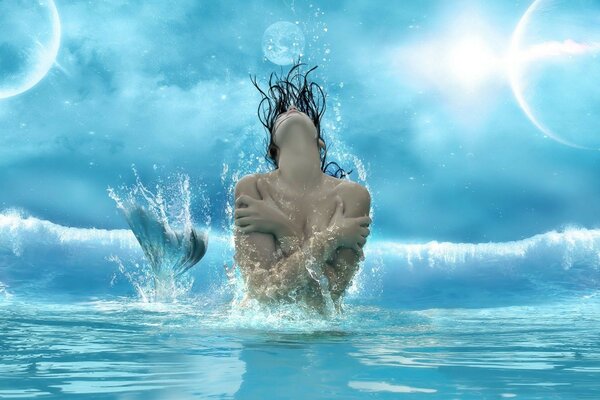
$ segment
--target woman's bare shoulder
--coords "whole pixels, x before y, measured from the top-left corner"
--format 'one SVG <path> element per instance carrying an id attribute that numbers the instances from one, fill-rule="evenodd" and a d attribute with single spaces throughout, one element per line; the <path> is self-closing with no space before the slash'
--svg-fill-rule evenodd
<path id="1" fill-rule="evenodd" d="M 254 181 L 260 177 L 262 176 L 266 176 L 268 174 L 262 173 L 250 173 L 252 174 L 248 174 L 241 177 L 238 181 L 239 182 L 243 180 L 248 181 Z"/>
<path id="2" fill-rule="evenodd" d="M 238 180 L 235 186 L 235 190 L 236 194 L 250 194 L 257 193 L 256 184 L 258 178 L 263 177 L 269 177 L 270 173 L 251 173 L 253 174 L 248 174 L 244 176 Z"/>
<path id="3" fill-rule="evenodd" d="M 335 191 L 339 194 L 343 201 L 346 203 L 350 201 L 357 204 L 362 208 L 368 209 L 370 207 L 371 199 L 370 193 L 366 187 L 356 182 L 345 179 L 341 179 L 333 178 L 340 181 L 335 187 Z"/>
<path id="4" fill-rule="evenodd" d="M 358 193 L 369 193 L 366 187 L 356 182 L 352 181 L 348 179 L 342 179 L 334 177 L 329 177 L 330 181 L 334 188 L 347 192 Z"/>

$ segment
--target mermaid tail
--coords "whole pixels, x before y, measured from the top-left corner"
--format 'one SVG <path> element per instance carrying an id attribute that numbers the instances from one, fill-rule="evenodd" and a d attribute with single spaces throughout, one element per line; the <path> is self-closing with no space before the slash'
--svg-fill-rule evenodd
<path id="1" fill-rule="evenodd" d="M 167 222 L 161 220 L 142 206 L 136 206 L 128 209 L 121 209 L 134 235 L 141 246 L 146 257 L 157 275 L 161 275 L 165 268 L 172 272 L 175 277 L 179 276 L 191 268 L 202 259 L 207 250 L 208 236 L 205 232 L 199 232 L 192 226 L 182 231 L 174 231 Z"/>

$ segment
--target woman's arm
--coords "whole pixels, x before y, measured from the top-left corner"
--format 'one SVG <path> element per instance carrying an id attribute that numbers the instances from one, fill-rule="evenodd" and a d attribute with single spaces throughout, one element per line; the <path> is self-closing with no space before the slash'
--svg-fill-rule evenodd
<path id="1" fill-rule="evenodd" d="M 261 300 L 287 298 L 294 290 L 305 285 L 312 278 L 308 270 L 320 271 L 325 268 L 325 260 L 335 249 L 334 241 L 329 232 L 323 231 L 315 234 L 310 238 L 299 248 L 292 253 L 279 259 L 270 265 L 262 261 L 245 256 L 256 243 L 249 239 L 241 237 L 248 234 L 240 233 L 236 242 L 236 252 L 241 255 L 237 259 L 237 263 L 246 272 L 248 287 L 253 296 Z"/>
<path id="2" fill-rule="evenodd" d="M 277 213 L 273 214 L 269 204 L 255 202 L 259 198 L 267 199 L 269 195 L 257 184 L 255 176 L 246 176 L 239 181 L 235 188 L 236 206 L 236 214 L 242 216 L 235 225 L 242 225 L 235 232 L 236 262 L 244 272 L 248 286 L 254 297 L 263 298 L 279 298 L 286 295 L 294 289 L 305 284 L 308 279 L 313 279 L 310 272 L 316 272 L 315 279 L 319 279 L 322 270 L 329 280 L 329 286 L 334 300 L 339 299 L 350 283 L 358 267 L 359 261 L 362 257 L 362 248 L 352 248 L 340 247 L 338 239 L 346 237 L 337 230 L 327 230 L 316 233 L 302 244 L 300 233 L 294 231 L 291 224 L 285 224 Z M 340 194 L 345 200 L 343 219 L 349 218 L 344 224 L 351 223 L 344 228 L 347 235 L 347 228 L 360 221 L 355 218 L 359 216 L 363 231 L 361 243 L 365 242 L 368 230 L 363 223 L 370 223 L 368 216 L 370 209 L 370 196 L 366 188 L 350 181 L 341 188 Z M 245 202 L 251 204 L 255 210 L 263 209 L 262 213 L 272 216 L 258 224 L 256 219 L 248 219 L 245 226 L 241 221 L 247 213 L 238 211 Z M 280 241 L 282 252 L 277 255 L 275 241 Z M 350 228 L 351 236 L 356 234 L 357 224 Z M 272 218 L 280 221 L 274 224 Z"/>
<path id="3" fill-rule="evenodd" d="M 235 220 L 235 225 L 240 226 L 242 232 L 248 233 L 253 232 L 259 232 L 273 235 L 278 243 L 283 254 L 287 256 L 294 252 L 303 242 L 303 233 L 291 223 L 290 217 L 283 212 L 272 198 L 267 184 L 264 179 L 255 175 L 248 175 L 241 179 L 236 186 L 235 203 L 236 208 L 234 212 Z"/>
<path id="4" fill-rule="evenodd" d="M 289 224 L 282 226 L 280 230 L 277 230 L 273 233 L 277 242 L 278 242 L 283 255 L 287 257 L 293 253 L 300 248 L 303 242 L 303 237 L 302 233 L 294 228 L 293 224 L 289 223 Z"/>
<path id="5" fill-rule="evenodd" d="M 260 299 L 274 299 L 288 296 L 291 291 L 306 283 L 311 277 L 308 269 L 319 271 L 325 269 L 325 260 L 332 257 L 333 253 L 337 247 L 335 234 L 330 231 L 324 231 L 314 235 L 300 245 L 298 234 L 291 229 L 282 229 L 276 233 L 282 242 L 283 257 L 277 257 L 275 241 L 275 234 L 251 231 L 243 232 L 237 225 L 234 230 L 235 254 L 235 261 L 244 273 L 248 287 L 253 297 Z M 254 176 L 246 176 L 237 183 L 235 189 L 235 199 L 244 194 L 257 199 L 259 195 Z"/>
<path id="6" fill-rule="evenodd" d="M 330 283 L 330 291 L 332 298 L 336 304 L 346 290 L 350 285 L 359 267 L 360 262 L 364 257 L 362 253 L 350 248 L 341 247 L 336 250 L 333 255 L 333 259 L 326 264 L 325 271 Z M 369 216 L 371 205 L 371 198 L 370 194 L 366 188 L 353 182 L 343 187 L 340 195 L 344 200 L 344 216 L 351 217 Z"/>

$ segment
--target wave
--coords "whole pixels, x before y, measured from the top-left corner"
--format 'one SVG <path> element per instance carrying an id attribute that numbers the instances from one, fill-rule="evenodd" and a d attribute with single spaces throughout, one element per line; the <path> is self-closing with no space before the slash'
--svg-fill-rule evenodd
<path id="1" fill-rule="evenodd" d="M 73 227 L 65 226 L 31 216 L 22 210 L 13 208 L 0 212 L 0 249 L 8 249 L 16 256 L 22 255 L 25 250 L 43 246 L 91 246 L 99 248 L 106 248 L 137 251 L 141 248 L 131 229 L 110 229 Z M 224 242 L 229 239 L 213 235 L 210 239 Z"/>
<path id="2" fill-rule="evenodd" d="M 531 301 L 535 299 L 560 299 L 562 295 L 576 293 L 580 295 L 597 291 L 600 286 L 600 229 L 588 229 L 575 226 L 568 226 L 561 230 L 553 230 L 520 240 L 501 242 L 473 243 L 430 242 L 409 244 L 390 241 L 380 241 L 372 247 L 373 253 L 378 254 L 383 260 L 385 271 L 380 293 L 389 301 L 406 304 L 417 302 L 433 305 L 442 302 L 447 305 L 474 306 L 486 304 Z"/>
<path id="3" fill-rule="evenodd" d="M 499 257 L 505 260 L 514 260 L 543 255 L 554 255 L 559 260 L 562 267 L 567 268 L 571 267 L 575 261 L 584 256 L 592 255 L 592 261 L 596 266 L 600 260 L 600 229 L 589 229 L 574 227 L 568 227 L 561 231 L 554 230 L 517 241 L 477 243 L 457 243 L 432 241 L 420 244 L 407 244 L 395 242 L 381 241 L 377 245 L 379 253 L 404 258 L 410 267 L 425 263 L 429 266 L 465 264 L 471 262 L 493 262 Z"/>
<path id="4" fill-rule="evenodd" d="M 349 294 L 349 299 L 376 298 L 399 302 L 410 302 L 416 299 L 436 301 L 480 297 L 487 292 L 490 298 L 498 297 L 498 293 L 518 292 L 529 296 L 531 289 L 543 294 L 549 287 L 583 291 L 596 289 L 600 282 L 600 229 L 568 227 L 560 231 L 554 230 L 516 241 L 479 243 L 458 243 L 431 241 L 424 243 L 404 243 L 387 240 L 370 240 L 365 247 L 365 260 Z M 2 281 L 10 287 L 30 281 L 51 283 L 47 275 L 63 281 L 61 285 L 49 285 L 56 289 L 72 291 L 71 283 L 80 282 L 76 286 L 83 291 L 89 290 L 93 282 L 95 293 L 111 293 L 125 290 L 126 283 L 120 288 L 113 283 L 124 272 L 109 258 L 116 255 L 142 262 L 143 256 L 140 246 L 132 232 L 127 229 L 111 229 L 81 228 L 64 226 L 28 215 L 22 210 L 10 209 L 0 213 L 0 268 Z M 223 286 L 227 278 L 223 266 L 232 264 L 233 242 L 230 234 L 212 231 L 210 238 L 213 245 L 198 265 L 189 271 L 197 280 L 196 291 Z"/>
<path id="5" fill-rule="evenodd" d="M 18 209 L 9 209 L 0 213 L 0 248 L 8 249 L 13 252 L 15 256 L 20 256 L 26 248 L 42 246 L 79 245 L 83 246 L 90 245 L 98 247 L 114 247 L 122 249 L 133 249 L 139 246 L 132 232 L 128 229 L 115 229 L 111 230 L 92 228 L 81 228 L 64 226 L 28 215 L 25 211 Z"/>

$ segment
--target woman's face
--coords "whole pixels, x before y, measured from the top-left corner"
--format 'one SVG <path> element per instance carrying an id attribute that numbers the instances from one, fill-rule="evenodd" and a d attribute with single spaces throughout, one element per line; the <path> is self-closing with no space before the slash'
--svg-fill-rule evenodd
<path id="1" fill-rule="evenodd" d="M 286 143 L 302 142 L 306 143 L 317 138 L 317 130 L 313 122 L 307 114 L 298 110 L 294 105 L 291 105 L 286 112 L 280 114 L 276 119 L 274 125 L 274 141 L 276 145 L 280 147 Z"/>

